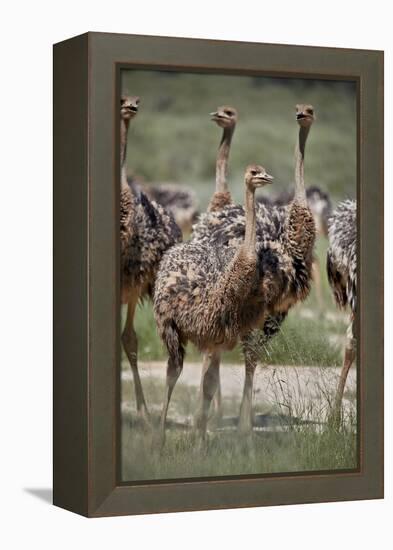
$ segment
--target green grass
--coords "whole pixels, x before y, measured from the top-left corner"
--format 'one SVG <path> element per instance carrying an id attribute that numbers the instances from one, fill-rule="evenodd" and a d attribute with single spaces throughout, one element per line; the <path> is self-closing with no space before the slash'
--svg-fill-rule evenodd
<path id="1" fill-rule="evenodd" d="M 143 480 L 244 475 L 326 470 L 354 469 L 357 463 L 356 448 L 356 437 L 353 431 L 346 430 L 339 432 L 327 428 L 320 432 L 313 428 L 303 428 L 297 430 L 293 429 L 283 432 L 268 432 L 254 433 L 250 439 L 239 436 L 236 432 L 227 433 L 220 432 L 210 436 L 206 450 L 199 452 L 195 450 L 195 442 L 192 432 L 185 432 L 177 430 L 168 431 L 165 449 L 160 453 L 154 446 L 151 436 L 137 430 L 124 429 L 122 442 L 124 450 L 123 459 L 123 480 Z"/>
<path id="2" fill-rule="evenodd" d="M 277 473 L 345 469 L 355 468 L 357 464 L 357 452 L 354 405 L 344 429 L 338 431 L 323 422 L 309 423 L 299 424 L 294 413 L 295 407 L 289 406 L 287 416 L 278 416 L 278 407 L 258 401 L 258 412 L 272 413 L 270 419 L 276 418 L 276 428 L 271 431 L 256 431 L 249 437 L 239 435 L 235 429 L 209 432 L 206 448 L 201 449 L 195 445 L 195 437 L 192 431 L 192 419 L 197 401 L 198 388 L 179 382 L 174 391 L 168 423 L 166 444 L 163 451 L 159 451 L 156 442 L 156 426 L 150 431 L 143 431 L 130 411 L 123 412 L 122 431 L 122 472 L 124 481 L 140 480 L 203 477 L 215 476 Z M 146 377 L 144 386 L 154 417 L 157 424 L 159 406 L 163 391 L 163 381 L 153 377 Z M 239 397 L 224 398 L 224 416 L 235 420 L 239 409 Z M 127 402 L 132 396 L 133 382 L 122 382 L 123 400 Z M 279 396 L 290 403 L 290 393 Z"/>

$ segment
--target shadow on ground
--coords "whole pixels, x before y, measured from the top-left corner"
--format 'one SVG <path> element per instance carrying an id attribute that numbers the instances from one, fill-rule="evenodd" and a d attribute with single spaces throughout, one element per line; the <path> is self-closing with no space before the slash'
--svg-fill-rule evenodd
<path id="1" fill-rule="evenodd" d="M 24 491 L 29 494 L 49 504 L 53 504 L 53 490 L 50 488 L 24 488 Z"/>

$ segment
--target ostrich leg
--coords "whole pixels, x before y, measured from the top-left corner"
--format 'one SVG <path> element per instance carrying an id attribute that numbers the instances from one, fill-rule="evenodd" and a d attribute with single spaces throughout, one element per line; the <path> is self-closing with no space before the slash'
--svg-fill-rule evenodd
<path id="1" fill-rule="evenodd" d="M 213 406 L 212 420 L 217 424 L 215 425 L 219 425 L 223 417 L 222 399 L 222 395 L 220 375 L 218 371 L 217 387 L 213 400 L 212 406 Z"/>
<path id="2" fill-rule="evenodd" d="M 344 360 L 336 393 L 333 411 L 331 421 L 336 428 L 340 427 L 342 408 L 342 401 L 347 377 L 350 369 L 356 356 L 356 340 L 353 331 L 354 328 L 352 319 L 347 331 L 347 339 L 344 354 Z"/>
<path id="3" fill-rule="evenodd" d="M 322 314 L 323 313 L 324 303 L 322 291 L 321 278 L 321 273 L 319 261 L 315 258 L 312 264 L 312 272 L 315 285 L 315 289 L 317 302 L 320 314 Z"/>
<path id="4" fill-rule="evenodd" d="M 134 327 L 134 319 L 135 311 L 138 300 L 136 293 L 131 296 L 127 306 L 127 317 L 125 326 L 122 335 L 122 343 L 130 364 L 133 375 L 135 390 L 137 413 L 144 422 L 146 426 L 149 424 L 149 415 L 143 391 L 137 363 L 138 344 L 137 337 Z"/>
<path id="5" fill-rule="evenodd" d="M 176 383 L 182 371 L 184 354 L 181 349 L 175 354 L 170 354 L 167 365 L 166 384 L 164 402 L 160 420 L 159 441 L 159 445 L 162 449 L 165 443 L 165 438 L 166 420 L 171 396 Z"/>
<path id="6" fill-rule="evenodd" d="M 201 441 L 205 441 L 206 434 L 208 415 L 212 399 L 215 395 L 218 388 L 219 378 L 220 355 L 218 352 L 204 353 L 203 368 L 201 382 L 199 402 L 198 409 L 195 418 L 195 429 Z"/>
<path id="7" fill-rule="evenodd" d="M 250 345 L 248 338 L 251 335 L 248 335 L 242 339 L 245 362 L 245 377 L 242 400 L 240 410 L 238 429 L 240 433 L 248 434 L 252 432 L 253 424 L 252 404 L 253 386 L 254 376 L 257 363 L 257 356 Z"/>
<path id="8" fill-rule="evenodd" d="M 209 419 L 210 420 L 218 424 L 222 418 L 223 415 L 222 410 L 222 398 L 220 376 L 219 370 L 220 364 L 220 356 L 219 352 L 215 352 L 213 360 L 217 363 L 216 367 L 218 371 L 217 373 L 216 390 L 213 397 L 212 402 L 212 409 Z M 198 400 L 198 407 L 197 412 L 195 416 L 195 424 L 201 409 L 201 405 L 203 402 L 203 381 L 205 373 L 209 366 L 210 362 L 212 359 L 212 354 L 205 353 L 203 357 L 203 362 L 199 395 Z"/>

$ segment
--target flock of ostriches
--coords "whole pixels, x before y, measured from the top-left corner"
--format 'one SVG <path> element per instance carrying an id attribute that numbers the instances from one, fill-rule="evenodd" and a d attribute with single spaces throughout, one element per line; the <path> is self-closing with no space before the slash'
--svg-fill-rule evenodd
<path id="1" fill-rule="evenodd" d="M 127 180 L 125 165 L 129 124 L 138 113 L 140 102 L 138 97 L 122 96 L 120 108 L 121 149 L 120 237 L 121 247 L 121 300 L 127 307 L 127 316 L 122 336 L 122 342 L 133 372 L 137 413 L 147 426 L 151 423 L 138 369 L 137 356 L 137 337 L 134 327 L 135 308 L 140 300 L 147 297 L 152 300 L 158 331 L 168 353 L 165 393 L 158 434 L 162 445 L 165 440 L 165 425 L 172 392 L 182 371 L 187 341 L 193 342 L 203 353 L 203 363 L 199 402 L 195 417 L 195 429 L 200 442 L 205 440 L 210 407 L 213 399 L 220 399 L 220 353 L 241 342 L 245 366 L 245 378 L 238 425 L 239 432 L 249 433 L 253 426 L 252 402 L 254 373 L 260 353 L 267 341 L 275 335 L 293 306 L 308 297 L 313 279 L 319 279 L 313 256 L 315 238 L 318 231 L 327 233 L 329 240 L 327 256 L 327 274 L 337 306 L 351 308 L 343 364 L 332 415 L 335 424 L 339 426 L 343 394 L 348 371 L 355 358 L 356 268 L 356 202 L 349 200 L 343 202 L 331 213 L 329 196 L 315 187 L 306 189 L 304 179 L 305 146 L 315 115 L 312 105 L 300 104 L 296 106 L 296 122 L 299 128 L 295 157 L 294 188 L 286 197 L 277 200 L 257 199 L 255 193 L 258 188 L 272 185 L 273 177 L 259 164 L 248 165 L 244 171 L 244 205 L 234 205 L 227 181 L 227 170 L 230 147 L 237 120 L 237 111 L 231 106 L 222 106 L 209 116 L 223 130 L 216 161 L 216 184 L 207 211 L 196 217 L 190 194 L 174 187 L 144 192 L 137 183 Z M 192 227 L 190 240 L 182 242 L 182 231 L 175 219 L 184 227 Z"/>

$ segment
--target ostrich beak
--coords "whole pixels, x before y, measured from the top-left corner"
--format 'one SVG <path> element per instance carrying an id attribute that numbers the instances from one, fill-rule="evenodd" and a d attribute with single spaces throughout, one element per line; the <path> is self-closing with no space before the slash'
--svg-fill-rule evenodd
<path id="1" fill-rule="evenodd" d="M 265 185 L 266 184 L 272 184 L 274 179 L 270 174 L 266 173 L 263 175 L 261 174 L 254 177 L 253 180 L 254 184 L 258 187 L 261 187 Z"/>
<path id="2" fill-rule="evenodd" d="M 270 184 L 273 183 L 274 177 L 271 175 L 267 173 L 263 176 L 262 181 L 263 181 Z"/>

